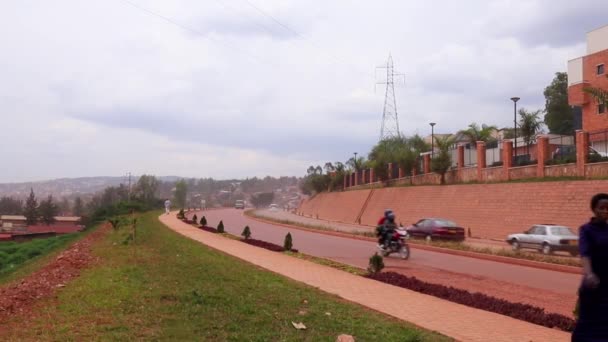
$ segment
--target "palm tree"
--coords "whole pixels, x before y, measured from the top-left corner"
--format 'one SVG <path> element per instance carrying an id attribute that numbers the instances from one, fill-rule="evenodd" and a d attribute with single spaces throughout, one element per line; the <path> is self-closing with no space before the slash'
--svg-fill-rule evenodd
<path id="1" fill-rule="evenodd" d="M 583 91 L 589 94 L 596 99 L 597 103 L 608 105 L 608 90 L 600 88 L 592 87 L 587 87 L 583 89 Z M 605 76 L 608 78 L 608 75 Z"/>
<path id="2" fill-rule="evenodd" d="M 543 122 L 541 118 L 542 110 L 528 111 L 523 108 L 519 110 L 520 119 L 518 125 L 519 125 L 522 136 L 526 145 L 526 151 L 529 155 L 529 149 L 532 142 L 535 138 L 537 134 L 541 132 Z"/>
<path id="3" fill-rule="evenodd" d="M 324 168 L 327 174 L 329 174 L 331 172 L 335 171 L 335 167 L 334 166 L 331 162 L 327 162 L 324 166 Z"/>
<path id="4" fill-rule="evenodd" d="M 484 124 L 481 125 L 481 127 L 476 123 L 471 123 L 466 130 L 461 130 L 459 133 L 466 137 L 470 141 L 471 146 L 475 147 L 477 141 L 490 142 L 496 139 L 491 134 L 496 131 L 498 127 Z"/>

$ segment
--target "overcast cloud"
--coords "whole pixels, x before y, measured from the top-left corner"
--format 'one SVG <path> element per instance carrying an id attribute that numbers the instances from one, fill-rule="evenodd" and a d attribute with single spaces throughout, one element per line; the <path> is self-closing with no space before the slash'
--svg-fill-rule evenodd
<path id="1" fill-rule="evenodd" d="M 407 76 L 396 90 L 401 130 L 406 134 L 428 134 L 430 121 L 437 122 L 436 132 L 454 132 L 473 122 L 510 126 L 512 122 L 511 96 L 521 96 L 520 105 L 533 110 L 544 106 L 542 92 L 557 71 L 566 71 L 567 60 L 585 54 L 585 33 L 606 23 L 608 0 L 570 0 L 368 1 L 171 0 L 131 0 L 138 8 L 123 0 L 20 0 L 1 3 L 0 106 L 5 167 L 0 170 L 0 182 L 10 182 L 97 175 L 149 174 L 223 178 L 274 175 L 302 175 L 310 164 L 347 160 L 355 152 L 366 154 L 379 137 L 384 94 L 383 86 L 376 87 L 375 69 L 392 53 L 396 68 Z M 260 13 L 254 6 L 273 16 L 287 28 Z M 141 7 L 164 17 L 154 16 Z"/>

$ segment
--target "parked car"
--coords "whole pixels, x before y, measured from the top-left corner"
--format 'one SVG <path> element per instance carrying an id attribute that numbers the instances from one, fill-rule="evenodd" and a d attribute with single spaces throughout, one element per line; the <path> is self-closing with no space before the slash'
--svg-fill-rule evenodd
<path id="1" fill-rule="evenodd" d="M 553 160 L 560 159 L 572 159 L 576 160 L 576 145 L 564 145 L 558 146 L 553 154 L 552 158 Z M 603 157 L 608 157 L 608 153 L 596 151 L 593 147 L 589 147 L 588 153 L 590 156 Z"/>
<path id="2" fill-rule="evenodd" d="M 273 203 L 274 204 L 270 204 L 269 206 L 269 210 L 275 212 L 279 210 L 279 209 L 278 205 Z"/>
<path id="3" fill-rule="evenodd" d="M 465 229 L 459 226 L 455 223 L 449 220 L 438 218 L 424 218 L 415 223 L 411 226 L 407 228 L 407 232 L 413 237 L 425 238 L 428 241 L 436 239 L 463 241 L 465 238 Z"/>
<path id="4" fill-rule="evenodd" d="M 511 245 L 513 250 L 518 250 L 522 248 L 529 248 L 538 250 L 545 254 L 550 254 L 555 251 L 564 251 L 568 252 L 573 256 L 578 255 L 578 243 L 579 237 L 568 227 L 552 224 L 539 224 L 533 226 L 528 230 L 519 234 L 512 234 L 507 237 L 507 242 Z"/>

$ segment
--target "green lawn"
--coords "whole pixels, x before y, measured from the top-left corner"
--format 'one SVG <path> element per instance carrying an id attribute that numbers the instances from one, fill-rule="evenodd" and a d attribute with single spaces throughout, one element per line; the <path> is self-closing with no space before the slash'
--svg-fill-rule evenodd
<path id="1" fill-rule="evenodd" d="M 4 340 L 57 340 L 64 341 L 113 340 L 214 341 L 334 341 L 341 332 L 354 335 L 358 341 L 447 341 L 451 339 L 415 328 L 410 325 L 260 269 L 180 236 L 163 226 L 157 219 L 158 213 L 151 213 L 140 217 L 136 243 L 124 245 L 127 229 L 109 233 L 95 248 L 94 253 L 101 257 L 102 261 L 62 289 L 56 299 L 46 300 L 28 322 L 10 322 L 9 327 L 13 327 L 6 335 L 0 334 Z M 304 323 L 309 329 L 297 330 L 291 326 L 291 321 Z"/>

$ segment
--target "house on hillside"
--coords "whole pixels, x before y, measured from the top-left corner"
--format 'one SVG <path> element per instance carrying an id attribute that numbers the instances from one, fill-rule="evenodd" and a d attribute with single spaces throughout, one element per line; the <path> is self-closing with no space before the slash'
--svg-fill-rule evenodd
<path id="1" fill-rule="evenodd" d="M 35 233 L 46 232 L 53 232 L 61 234 L 81 231 L 84 227 L 81 223 L 81 217 L 60 217 L 62 216 L 55 217 L 56 222 L 50 225 L 38 224 L 31 226 L 27 225 L 25 216 L 19 215 L 0 215 L 0 225 L 3 231 L 12 232 L 10 231 L 19 232 L 31 232 Z"/>

